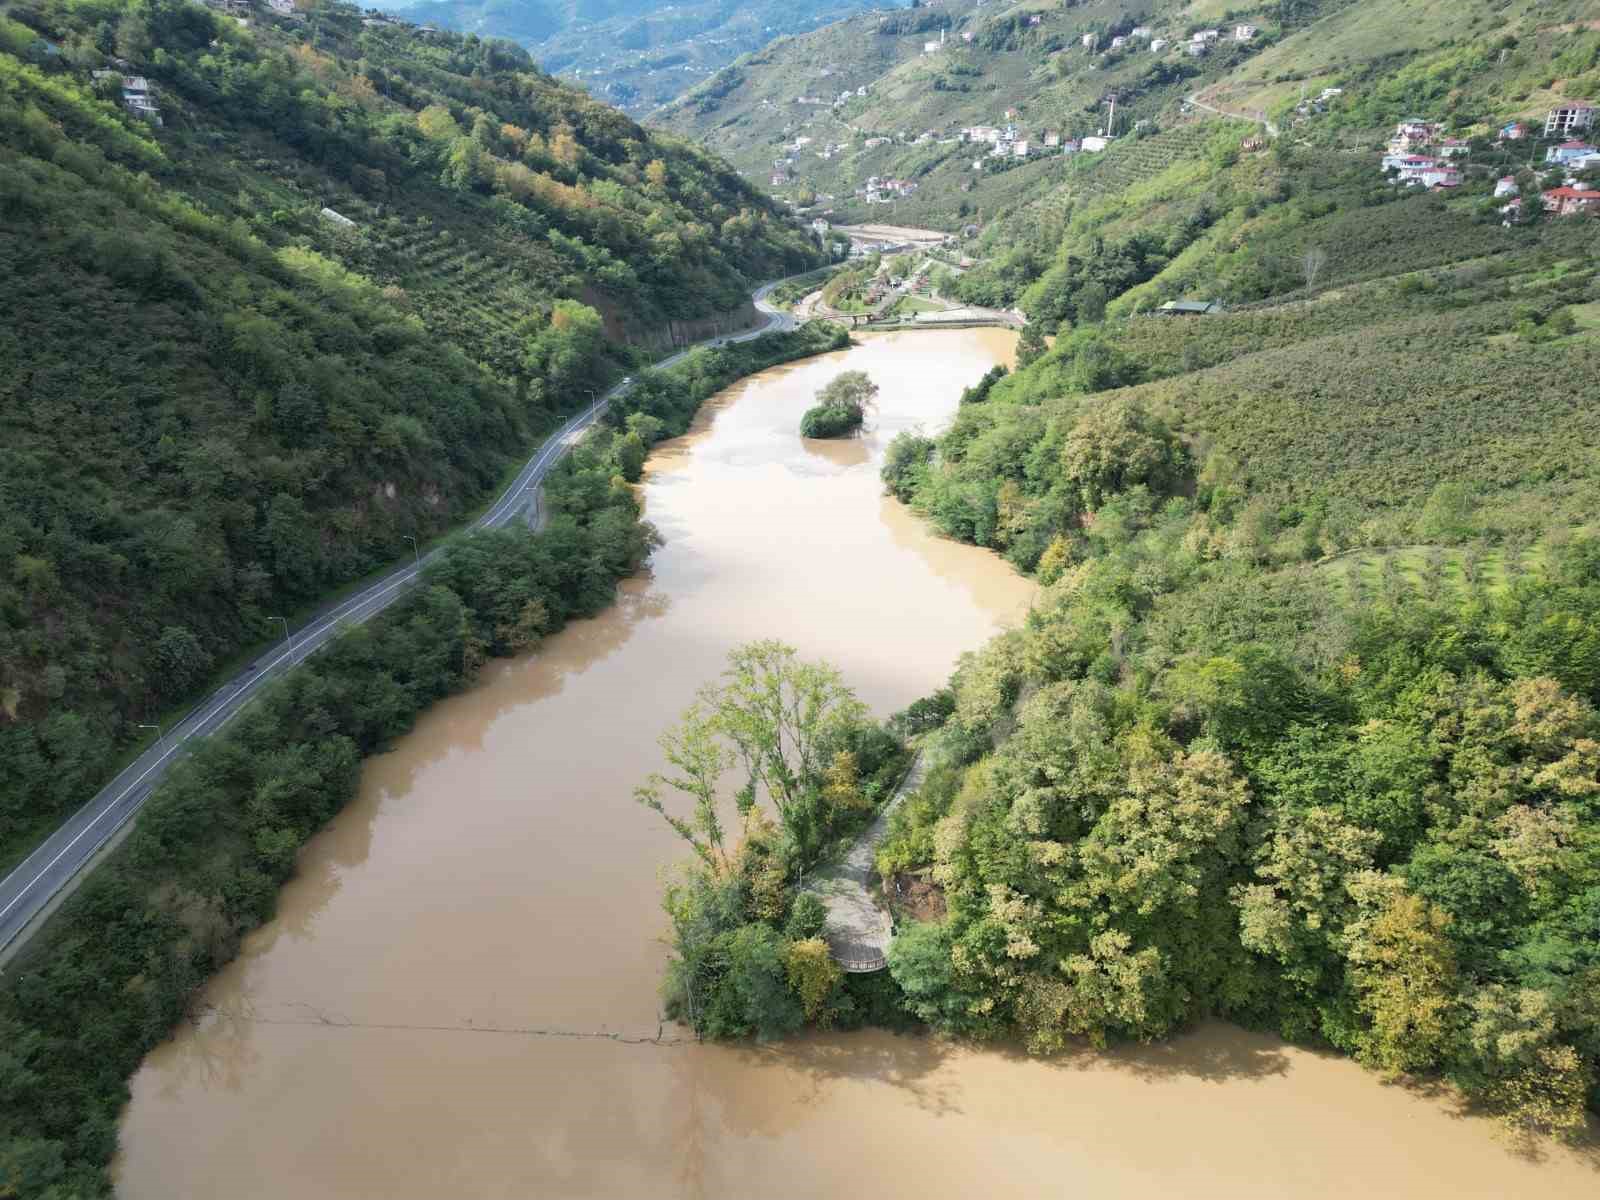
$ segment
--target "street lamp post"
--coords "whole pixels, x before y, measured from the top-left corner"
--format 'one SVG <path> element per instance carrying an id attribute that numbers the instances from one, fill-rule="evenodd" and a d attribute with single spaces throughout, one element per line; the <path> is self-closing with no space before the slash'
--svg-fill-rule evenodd
<path id="1" fill-rule="evenodd" d="M 158 744 L 164 737 L 164 732 L 159 724 L 147 724 L 141 723 L 136 726 L 142 729 L 151 729 L 156 731 L 158 735 L 157 740 Z"/>
<path id="2" fill-rule="evenodd" d="M 287 647 L 290 643 L 290 631 L 289 624 L 286 617 L 278 616 L 274 616 L 267 619 L 282 622 L 284 628 L 284 642 Z"/>
<path id="3" fill-rule="evenodd" d="M 411 535 L 404 535 L 402 536 L 412 544 L 414 552 L 415 565 L 420 571 L 420 555 L 417 538 Z"/>

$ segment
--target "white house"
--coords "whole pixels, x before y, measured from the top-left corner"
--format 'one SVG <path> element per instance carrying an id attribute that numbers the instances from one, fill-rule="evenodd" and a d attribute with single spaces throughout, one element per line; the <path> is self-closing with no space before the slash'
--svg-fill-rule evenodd
<path id="1" fill-rule="evenodd" d="M 1470 154 L 1470 146 L 1467 141 L 1459 139 L 1446 139 L 1439 144 L 1438 153 L 1443 157 L 1449 158 L 1454 157 L 1464 157 Z"/>
<path id="2" fill-rule="evenodd" d="M 121 101 L 130 113 L 159 127 L 163 124 L 159 107 L 152 97 L 147 78 L 135 75 L 122 75 L 119 71 L 97 70 L 91 73 L 94 79 L 100 80 L 109 78 L 119 80 Z"/>
<path id="3" fill-rule="evenodd" d="M 1515 196 L 1519 194 L 1519 189 L 1514 177 L 1509 176 L 1499 178 L 1493 193 L 1494 198 L 1501 198 L 1509 196 Z"/>
<path id="4" fill-rule="evenodd" d="M 325 220 L 341 228 L 352 229 L 357 228 L 357 222 L 341 214 L 329 207 L 323 207 L 318 214 Z"/>
<path id="5" fill-rule="evenodd" d="M 1152 52 L 1158 54 L 1164 51 L 1170 43 L 1167 38 L 1153 38 L 1150 43 L 1150 48 Z"/>
<path id="6" fill-rule="evenodd" d="M 1092 51 L 1097 46 L 1097 35 L 1091 33 L 1082 35 L 1081 40 L 1082 46 Z"/>
<path id="7" fill-rule="evenodd" d="M 1186 44 L 1186 52 L 1192 57 L 1198 57 L 1206 55 L 1209 50 L 1209 43 L 1203 41 L 1193 40 Z"/>
<path id="8" fill-rule="evenodd" d="M 1152 29 L 1148 26 L 1140 25 L 1133 28 L 1130 32 L 1129 36 L 1134 39 L 1141 40 L 1149 40 L 1152 36 Z"/>
<path id="9" fill-rule="evenodd" d="M 1409 180 L 1416 177 L 1421 171 L 1437 166 L 1437 161 L 1429 156 L 1406 152 L 1387 154 L 1382 161 L 1382 169 L 1387 170 L 1397 170 L 1402 180 Z"/>
<path id="10" fill-rule="evenodd" d="M 1111 39 L 1110 48 L 1114 50 L 1124 48 L 1128 43 L 1128 38 L 1124 36 L 1116 36 Z"/>
<path id="11" fill-rule="evenodd" d="M 1013 143 L 1012 151 L 1016 158 L 1026 158 L 1029 153 L 1030 144 L 1028 140 L 1019 140 Z"/>
<path id="12" fill-rule="evenodd" d="M 1215 41 L 1220 37 L 1220 31 L 1216 29 L 1209 29 L 1197 31 L 1191 36 L 1191 41 L 1207 43 Z"/>
<path id="13" fill-rule="evenodd" d="M 1110 139 L 1103 136 L 1091 135 L 1083 137 L 1079 144 L 1081 150 L 1087 152 L 1099 152 L 1104 150 L 1108 144 Z"/>
<path id="14" fill-rule="evenodd" d="M 825 218 L 819 217 L 812 221 L 810 226 L 813 231 L 820 235 L 828 233 L 831 227 L 829 222 Z"/>
<path id="15" fill-rule="evenodd" d="M 1241 23 L 1235 26 L 1233 32 L 1233 39 L 1238 42 L 1246 42 L 1252 40 L 1256 35 L 1258 31 L 1256 26 Z"/>
<path id="16" fill-rule="evenodd" d="M 1060 135 L 1058 131 L 1048 130 L 1043 133 L 1043 143 L 1046 148 L 1057 148 L 1060 144 Z"/>

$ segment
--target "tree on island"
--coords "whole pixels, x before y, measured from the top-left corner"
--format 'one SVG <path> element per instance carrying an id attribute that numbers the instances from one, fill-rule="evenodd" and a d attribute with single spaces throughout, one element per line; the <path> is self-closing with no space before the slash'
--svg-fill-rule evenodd
<path id="1" fill-rule="evenodd" d="M 866 408 L 879 389 L 862 370 L 841 373 L 817 393 L 817 403 L 804 414 L 800 427 L 801 436 L 811 438 L 833 438 L 846 436 L 859 430 L 863 423 Z"/>
<path id="2" fill-rule="evenodd" d="M 835 668 L 823 662 L 806 662 L 787 644 L 767 639 L 734 649 L 721 679 L 702 688 L 680 722 L 659 739 L 670 769 L 651 776 L 635 795 L 691 846 L 697 857 L 668 879 L 663 902 L 672 924 L 670 960 L 663 988 L 669 1014 L 707 1037 L 778 1037 L 806 1023 L 857 1026 L 867 1017 L 848 993 L 822 934 L 826 910 L 818 898 L 799 889 L 803 871 L 868 824 L 904 772 L 907 754 L 892 732 L 874 721 Z"/>

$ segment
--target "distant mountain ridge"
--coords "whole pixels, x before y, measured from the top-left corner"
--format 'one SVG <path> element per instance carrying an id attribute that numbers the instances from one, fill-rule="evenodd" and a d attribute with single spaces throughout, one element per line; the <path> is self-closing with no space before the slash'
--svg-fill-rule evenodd
<path id="1" fill-rule="evenodd" d="M 904 7 L 895 0 L 696 0 L 666 5 L 641 0 L 473 0 L 423 0 L 393 8 L 410 19 L 468 33 L 512 39 L 528 47 L 547 70 L 579 80 L 596 96 L 638 114 L 664 104 L 743 54 L 759 50 L 775 38 L 812 30 L 863 10 Z"/>

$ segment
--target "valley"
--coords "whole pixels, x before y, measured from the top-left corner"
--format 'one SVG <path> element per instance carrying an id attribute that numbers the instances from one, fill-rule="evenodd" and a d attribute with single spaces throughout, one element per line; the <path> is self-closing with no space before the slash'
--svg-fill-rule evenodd
<path id="1" fill-rule="evenodd" d="M 14 0 L 0 20 L 0 867 L 0 1196 L 714 1195 L 1082 1190 L 1122 1195 L 1591 1195 L 1600 1172 L 1600 238 L 1600 7 L 1592 0 L 939 0 L 907 7 L 436 2 L 390 14 L 330 0 Z"/>
<path id="2" fill-rule="evenodd" d="M 1588 1195 L 1595 1176 L 1580 1156 L 1558 1148 L 1537 1166 L 1498 1144 L 1486 1124 L 1409 1088 L 1385 1087 L 1350 1064 L 1213 1023 L 1166 1045 L 1044 1059 L 877 1031 L 814 1034 L 778 1043 L 698 1044 L 678 1025 L 661 1026 L 653 985 L 663 961 L 655 881 L 682 844 L 643 818 L 628 789 L 658 762 L 653 736 L 741 640 L 776 635 L 844 667 L 875 711 L 890 711 L 929 691 L 959 656 L 998 628 L 1016 628 L 1038 598 L 998 557 L 941 539 L 878 489 L 877 471 L 892 437 L 910 428 L 938 429 L 955 413 L 957 383 L 1011 357 L 1014 333 L 864 334 L 859 347 L 751 377 L 710 402 L 687 436 L 658 447 L 643 474 L 644 509 L 667 541 L 610 610 L 489 671 L 474 690 L 440 705 L 365 772 L 360 796 L 308 847 L 278 911 L 199 999 L 195 1016 L 134 1077 L 116 1175 L 122 1196 L 271 1196 L 326 1187 L 410 1198 L 504 1187 L 537 1194 L 728 1195 L 778 1169 L 786 1196 L 865 1185 L 890 1195 L 962 1196 L 999 1178 L 1026 1192 L 1042 1175 L 1129 1195 L 1277 1196 L 1288 1179 L 1305 1196 L 1338 1195 L 1353 1184 L 1410 1195 Z M 798 415 L 822 382 L 849 368 L 885 381 L 871 432 L 854 442 L 801 442 L 792 435 Z M 1350 1164 L 1347 1146 L 1372 1142 L 1390 1147 Z M 1179 1131 L 1152 1146 L 1152 1119 Z M 914 595 L 915 608 L 872 600 Z M 900 1153 L 873 1149 L 891 1135 Z"/>

